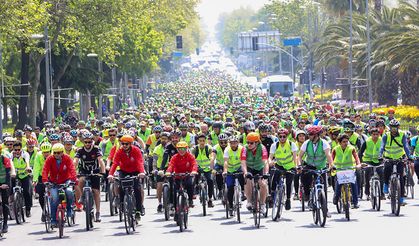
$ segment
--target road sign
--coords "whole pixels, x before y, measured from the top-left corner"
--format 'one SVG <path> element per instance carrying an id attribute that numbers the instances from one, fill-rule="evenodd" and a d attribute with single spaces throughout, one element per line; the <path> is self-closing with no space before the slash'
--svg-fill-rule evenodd
<path id="1" fill-rule="evenodd" d="M 286 46 L 299 46 L 301 43 L 302 42 L 301 37 L 293 37 L 295 38 L 291 38 L 283 39 L 283 45 Z"/>
<path id="2" fill-rule="evenodd" d="M 273 51 L 277 49 L 273 46 L 279 45 L 280 39 L 280 33 L 277 31 L 265 31 L 263 32 L 242 32 L 238 34 L 238 51 L 242 52 L 265 51 Z M 262 45 L 266 43 L 268 45 Z"/>
<path id="3" fill-rule="evenodd" d="M 175 57 L 182 57 L 183 55 L 183 53 L 182 52 L 178 52 L 176 51 L 172 53 L 172 56 Z"/>

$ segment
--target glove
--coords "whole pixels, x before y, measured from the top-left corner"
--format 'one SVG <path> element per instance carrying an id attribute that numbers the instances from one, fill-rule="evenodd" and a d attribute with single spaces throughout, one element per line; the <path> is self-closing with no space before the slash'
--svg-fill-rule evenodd
<path id="1" fill-rule="evenodd" d="M 171 174 L 170 172 L 166 172 L 165 174 L 168 178 L 169 176 L 170 178 Z"/>
<path id="2" fill-rule="evenodd" d="M 227 172 L 223 172 L 222 175 L 224 178 L 227 174 Z"/>
<path id="3" fill-rule="evenodd" d="M 253 175 L 250 173 L 246 173 L 245 177 L 246 175 L 246 178 L 251 179 L 253 178 Z"/>

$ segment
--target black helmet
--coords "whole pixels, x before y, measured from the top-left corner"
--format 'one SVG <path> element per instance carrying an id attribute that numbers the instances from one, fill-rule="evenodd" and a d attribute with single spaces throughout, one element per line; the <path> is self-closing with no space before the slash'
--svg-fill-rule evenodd
<path id="1" fill-rule="evenodd" d="M 399 127 L 400 126 L 400 122 L 398 120 L 394 119 L 393 119 L 389 122 L 389 126 L 392 127 Z"/>

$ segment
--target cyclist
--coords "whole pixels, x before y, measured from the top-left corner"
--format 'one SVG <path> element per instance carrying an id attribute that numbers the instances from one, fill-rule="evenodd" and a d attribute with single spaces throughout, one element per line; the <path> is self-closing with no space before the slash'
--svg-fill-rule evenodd
<path id="1" fill-rule="evenodd" d="M 189 132 L 188 131 L 188 125 L 186 123 L 182 123 L 179 125 L 179 129 L 181 132 L 181 137 L 180 141 L 184 141 L 187 142 L 190 147 L 195 145 L 195 136 Z"/>
<path id="2" fill-rule="evenodd" d="M 8 231 L 8 223 L 7 223 L 9 216 L 10 211 L 9 210 L 8 202 L 7 202 L 9 198 L 9 187 L 11 182 L 12 172 L 13 172 L 12 167 L 11 160 L 2 154 L 0 157 L 0 192 L 2 203 L 1 203 L 3 215 L 3 226 L 1 229 L 2 233 L 7 233 Z M 2 147 L 0 144 L 0 152 L 2 151 Z"/>
<path id="3" fill-rule="evenodd" d="M 255 125 L 254 123 L 250 121 L 245 121 L 247 122 L 243 123 L 243 129 L 244 131 L 241 135 L 239 140 L 242 145 L 246 145 L 247 141 L 247 134 L 248 134 L 255 131 Z"/>
<path id="4" fill-rule="evenodd" d="M 169 163 L 170 159 L 176 154 L 178 153 L 177 150 L 176 146 L 177 144 L 180 140 L 181 132 L 177 130 L 173 132 L 171 132 L 170 137 L 170 143 L 165 146 L 162 163 Z"/>
<path id="5" fill-rule="evenodd" d="M 163 156 L 165 147 L 169 141 L 170 134 L 167 132 L 161 132 L 159 140 L 159 144 L 154 148 L 153 153 L 153 170 L 157 170 L 159 175 L 156 178 L 157 183 L 156 190 L 158 202 L 159 204 L 157 208 L 157 212 L 162 212 L 162 195 L 163 179 L 162 177 L 167 168 L 167 163 L 163 163 Z"/>
<path id="6" fill-rule="evenodd" d="M 379 157 L 379 153 L 381 145 L 382 139 L 379 132 L 378 128 L 372 128 L 369 132 L 371 136 L 367 138 L 367 139 L 362 145 L 359 151 L 358 155 L 361 160 L 365 163 L 371 165 L 376 166 L 380 165 Z M 365 169 L 365 193 L 367 196 L 368 201 L 370 197 L 370 180 L 373 174 L 373 167 Z M 383 168 L 376 168 L 377 172 L 380 178 L 380 190 L 381 198 L 384 198 L 384 195 L 382 194 L 383 182 Z"/>
<path id="7" fill-rule="evenodd" d="M 62 141 L 65 148 L 65 154 L 69 155 L 72 159 L 74 159 L 76 155 L 76 150 L 77 150 L 75 146 L 73 146 L 73 138 L 70 136 L 65 136 Z"/>
<path id="8" fill-rule="evenodd" d="M 22 149 L 22 142 L 18 141 L 14 142 L 13 147 L 12 156 L 12 162 L 16 171 L 16 178 L 12 178 L 12 187 L 16 187 L 16 179 L 20 181 L 22 186 L 23 191 L 23 195 L 25 203 L 26 213 L 26 217 L 31 217 L 32 197 L 32 187 L 31 178 L 29 174 L 33 171 L 29 164 L 29 154 Z"/>
<path id="9" fill-rule="evenodd" d="M 209 135 L 208 138 L 209 144 L 212 146 L 214 146 L 219 143 L 218 142 L 219 135 L 220 135 L 222 131 L 221 131 L 223 126 L 223 122 L 219 121 L 215 121 L 212 125 L 212 131 Z"/>
<path id="10" fill-rule="evenodd" d="M 224 189 L 223 185 L 223 181 L 222 172 L 224 165 L 224 152 L 226 148 L 228 145 L 228 135 L 225 133 L 221 133 L 218 137 L 218 144 L 217 144 L 212 148 L 211 163 L 212 164 L 214 164 L 214 169 L 216 181 L 217 189 L 219 191 L 221 191 Z M 222 193 L 220 192 L 218 194 L 218 199 L 222 199 Z"/>
<path id="11" fill-rule="evenodd" d="M 403 131 L 399 131 L 400 123 L 398 120 L 394 119 L 389 122 L 390 131 L 385 133 L 382 138 L 382 141 L 379 156 L 380 160 L 384 153 L 384 157 L 390 160 L 394 161 L 398 161 L 397 166 L 397 171 L 400 176 L 400 182 L 401 190 L 400 203 L 402 206 L 406 205 L 405 200 L 405 190 L 403 174 L 404 170 L 403 162 L 401 159 L 405 156 L 411 158 L 406 136 Z M 384 170 L 384 183 L 383 190 L 386 195 L 388 192 L 388 186 L 393 167 L 391 163 L 385 163 Z"/>
<path id="12" fill-rule="evenodd" d="M 141 121 L 139 125 L 140 129 L 138 132 L 139 139 L 140 137 L 143 142 L 146 142 L 148 137 L 151 135 L 151 129 L 147 127 L 147 123 L 145 121 Z"/>
<path id="13" fill-rule="evenodd" d="M 144 160 L 140 149 L 133 145 L 134 139 L 131 135 L 125 135 L 121 137 L 120 141 L 121 148 L 118 149 L 115 154 L 112 165 L 109 172 L 108 178 L 112 181 L 117 167 L 119 167 L 119 177 L 124 178 L 128 176 L 137 176 L 142 179 L 145 177 Z M 144 197 L 140 191 L 141 188 L 139 180 L 135 178 L 134 183 L 134 192 L 136 204 L 136 219 L 140 218 L 140 215 L 144 214 L 143 207 L 143 202 Z M 121 186 L 120 189 L 120 200 L 123 202 L 124 192 Z"/>
<path id="14" fill-rule="evenodd" d="M 176 146 L 178 153 L 173 156 L 170 160 L 169 165 L 166 171 L 166 176 L 170 176 L 172 172 L 175 173 L 190 173 L 191 175 L 185 180 L 184 185 L 187 191 L 188 197 L 189 207 L 193 207 L 193 176 L 197 175 L 198 169 L 197 162 L 193 154 L 188 152 L 188 145 L 185 141 L 181 141 L 176 144 Z M 174 194 L 177 194 L 179 189 L 180 183 L 180 177 L 176 177 L 174 184 Z M 177 199 L 174 199 L 174 205 L 176 208 Z"/>
<path id="15" fill-rule="evenodd" d="M 85 175 L 93 173 L 96 174 L 101 173 L 101 174 L 105 173 L 105 166 L 102 157 L 102 153 L 98 147 L 94 145 L 93 138 L 93 134 L 89 132 L 85 132 L 82 137 L 83 137 L 84 146 L 76 151 L 76 155 L 74 159 L 74 165 L 78 167 L 79 174 L 83 174 Z M 93 191 L 94 202 L 96 207 L 95 222 L 101 222 L 100 213 L 100 176 L 91 176 L 90 178 L 92 191 Z M 77 186 L 75 187 L 76 201 L 79 201 L 82 205 L 83 203 L 82 191 L 85 183 L 85 177 L 79 177 L 79 181 Z"/>
<path id="16" fill-rule="evenodd" d="M 297 156 L 298 148 L 295 143 L 288 140 L 287 137 L 289 133 L 287 129 L 279 129 L 278 134 L 279 142 L 272 145 L 270 149 L 270 154 L 269 158 L 271 167 L 275 166 L 278 170 L 285 171 L 295 170 L 295 166 L 299 166 Z M 294 178 L 294 174 L 288 172 L 285 174 L 286 180 L 286 198 L 285 209 L 290 211 L 291 207 L 291 201 L 290 201 L 292 189 L 292 183 Z M 279 175 L 274 175 L 272 185 L 272 189 L 275 189 L 279 179 Z"/>
<path id="17" fill-rule="evenodd" d="M 245 192 L 247 199 L 247 204 L 246 206 L 248 210 L 252 210 L 252 198 L 251 196 L 253 187 L 253 183 L 252 176 L 256 175 L 265 176 L 269 172 L 268 157 L 268 153 L 265 147 L 261 144 L 260 139 L 260 135 L 257 133 L 252 132 L 252 133 L 247 134 L 246 139 L 247 144 L 245 146 L 242 150 L 240 158 L 241 162 L 241 167 L 245 176 L 247 179 L 245 186 Z M 265 203 L 268 191 L 267 183 L 265 179 L 259 179 L 260 191 L 260 198 L 261 200 L 260 205 L 261 213 L 265 213 Z"/>
<path id="18" fill-rule="evenodd" d="M 339 145 L 335 147 L 332 151 L 332 157 L 334 161 L 334 166 L 339 170 L 353 170 L 355 167 L 359 169 L 361 166 L 355 147 L 349 144 L 349 136 L 345 134 L 341 134 L 338 138 Z M 341 185 L 336 182 L 335 189 L 335 194 L 333 200 L 333 204 L 337 204 L 341 194 Z M 353 201 L 352 202 L 352 208 L 356 209 L 359 208 L 358 201 L 358 196 L 354 195 L 352 197 Z M 354 183 L 351 183 L 351 187 L 352 191 L 357 191 L 357 182 Z"/>
<path id="19" fill-rule="evenodd" d="M 195 184 L 197 184 L 200 178 L 200 175 L 204 175 L 208 185 L 208 207 L 213 207 L 212 199 L 214 192 L 214 182 L 212 178 L 212 171 L 214 167 L 214 163 L 210 156 L 211 152 L 211 146 L 205 142 L 207 142 L 206 135 L 202 134 L 197 135 L 198 145 L 194 146 L 191 151 L 195 158 L 197 163 L 199 172 Z"/>
<path id="20" fill-rule="evenodd" d="M 36 193 L 38 194 L 38 198 L 42 211 L 44 211 L 44 203 L 45 187 L 42 181 L 42 172 L 45 162 L 45 161 L 51 154 L 52 145 L 48 142 L 44 142 L 41 146 L 41 150 L 36 154 L 34 167 L 33 176 L 33 181 Z M 41 218 L 41 222 L 45 222 L 45 216 L 42 212 Z"/>
<path id="21" fill-rule="evenodd" d="M 239 145 L 239 141 L 238 137 L 233 135 L 229 139 L 229 144 L 224 151 L 224 159 L 223 176 L 226 176 L 228 174 L 233 174 L 241 172 L 241 162 L 240 157 L 243 147 L 244 146 Z M 233 213 L 233 205 L 234 187 L 235 181 L 233 176 L 228 175 L 226 178 L 227 192 L 227 197 L 229 204 L 230 211 L 230 215 L 234 214 Z M 238 178 L 243 191 L 244 185 L 244 178 L 241 174 Z"/>
<path id="22" fill-rule="evenodd" d="M 45 162 L 44 166 L 42 170 L 42 183 L 50 182 L 54 185 L 58 185 L 66 183 L 70 181 L 77 182 L 76 170 L 72 160 L 68 155 L 64 154 L 64 147 L 61 143 L 57 143 L 52 146 L 53 155 L 48 156 Z M 57 225 L 56 216 L 55 216 L 59 201 L 58 191 L 58 187 L 52 187 L 50 191 L 51 199 L 51 226 L 55 227 Z M 65 191 L 67 203 L 67 214 L 70 218 L 73 212 L 72 208 L 73 200 L 74 200 L 73 193 L 69 190 Z"/>
<path id="23" fill-rule="evenodd" d="M 419 183 L 419 140 L 419 125 L 416 130 L 417 131 L 417 135 L 411 139 L 411 148 L 413 153 L 416 158 L 414 162 L 414 166 L 415 172 L 418 178 L 418 185 Z"/>

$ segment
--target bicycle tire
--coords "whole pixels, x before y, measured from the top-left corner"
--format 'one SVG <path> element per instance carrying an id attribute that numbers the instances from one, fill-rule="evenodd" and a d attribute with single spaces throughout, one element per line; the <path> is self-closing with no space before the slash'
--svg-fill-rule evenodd
<path id="1" fill-rule="evenodd" d="M 380 181 L 378 180 L 376 181 L 375 182 L 375 186 L 374 190 L 375 196 L 374 194 L 375 198 L 375 209 L 376 211 L 380 211 L 381 207 L 381 194 Z"/>
<path id="2" fill-rule="evenodd" d="M 107 196 L 109 197 L 110 216 L 114 216 L 115 214 L 115 208 L 114 204 L 115 202 L 115 198 L 113 193 L 114 189 L 114 185 L 113 183 L 109 183 L 107 192 Z"/>
<path id="3" fill-rule="evenodd" d="M 121 203 L 120 198 L 121 197 L 116 198 L 119 199 L 119 207 L 118 205 L 119 213 L 118 211 L 119 215 L 119 221 L 122 222 L 124 218 L 123 219 L 124 207 L 123 200 Z"/>
<path id="4" fill-rule="evenodd" d="M 273 195 L 272 213 L 272 219 L 273 221 L 277 221 L 278 217 L 278 213 L 277 213 L 279 205 L 279 198 L 278 189 L 276 189 Z"/>
<path id="5" fill-rule="evenodd" d="M 377 205 L 376 195 L 375 190 L 375 181 L 372 177 L 370 180 L 370 192 L 369 190 L 370 196 L 370 201 L 372 209 L 375 210 Z"/>
<path id="6" fill-rule="evenodd" d="M 188 227 L 188 211 L 189 209 L 187 205 L 186 204 L 186 197 L 183 197 L 184 201 L 184 205 L 186 205 L 182 208 L 184 208 L 183 219 L 184 229 L 186 230 Z"/>
<path id="7" fill-rule="evenodd" d="M 22 211 L 20 207 L 20 203 L 19 192 L 15 192 L 13 196 L 13 210 L 15 217 L 16 222 L 17 224 L 21 224 L 22 222 L 22 215 L 21 211 Z"/>
<path id="8" fill-rule="evenodd" d="M 4 222 L 3 211 L 2 203 L 0 202 L 0 229 L 4 228 L 3 227 Z M 0 238 L 3 237 L 3 234 L 1 229 L 0 232 Z M 0 200 L 1 201 L 1 197 Z"/>
<path id="9" fill-rule="evenodd" d="M 135 228 L 138 223 L 138 222 L 135 215 L 135 209 L 134 209 L 136 202 L 134 193 L 132 192 L 130 196 L 130 202 L 131 206 L 130 210 L 131 220 L 131 225 L 132 231 L 135 231 Z M 141 218 L 142 217 L 138 218 L 141 219 Z"/>
<path id="10" fill-rule="evenodd" d="M 350 218 L 350 191 L 347 184 L 343 184 L 341 188 L 341 194 L 343 205 L 344 210 L 345 214 L 345 217 L 349 222 Z"/>
<path id="11" fill-rule="evenodd" d="M 394 196 L 395 198 L 395 209 L 394 214 L 397 216 L 401 215 L 400 214 L 400 209 L 401 205 L 400 203 L 401 193 L 400 182 L 399 178 L 396 178 L 395 182 L 393 182 L 393 188 L 395 192 Z"/>
<path id="12" fill-rule="evenodd" d="M 26 209 L 23 195 L 24 194 L 20 193 L 20 205 L 22 220 L 24 222 L 26 222 L 25 215 L 25 209 Z"/>
<path id="13" fill-rule="evenodd" d="M 180 232 L 183 232 L 184 230 L 184 223 L 183 225 L 184 219 L 183 221 L 184 206 L 187 204 L 184 204 L 184 202 L 183 195 L 179 195 L 178 198 L 178 213 L 177 224 L 178 222 Z"/>
<path id="14" fill-rule="evenodd" d="M 260 226 L 260 203 L 259 198 L 258 189 L 254 188 L 253 191 L 253 195 L 252 199 L 253 205 L 253 211 L 254 223 L 257 228 L 261 227 Z"/>
<path id="15" fill-rule="evenodd" d="M 146 178 L 147 184 L 146 182 L 147 188 L 147 195 L 150 196 L 151 188 L 151 180 L 150 176 L 147 176 L 147 180 Z"/>
<path id="16" fill-rule="evenodd" d="M 62 207 L 59 207 L 57 211 L 57 224 L 59 231 L 59 238 L 62 238 L 63 237 L 64 225 L 64 212 Z M 63 205 L 58 205 L 61 206 Z"/>
<path id="17" fill-rule="evenodd" d="M 326 223 L 327 217 L 327 203 L 325 194 L 324 190 L 320 190 L 318 195 L 319 199 L 319 205 L 320 205 L 318 209 L 318 222 L 321 227 L 324 227 Z"/>
<path id="18" fill-rule="evenodd" d="M 224 198 L 223 198 L 225 205 L 226 218 L 228 219 L 230 217 L 229 214 L 229 210 L 230 208 L 228 199 L 227 195 L 228 197 L 227 193 L 229 192 L 224 192 Z M 226 187 L 225 189 L 227 189 Z"/>
<path id="19" fill-rule="evenodd" d="M 299 198 L 301 205 L 301 209 L 303 213 L 305 210 L 305 195 L 304 190 L 302 185 L 300 184 L 299 194 Z"/>
<path id="20" fill-rule="evenodd" d="M 130 196 L 127 191 L 124 196 L 124 200 L 123 202 L 124 204 L 123 209 L 124 221 L 125 229 L 127 234 L 130 234 L 132 228 L 131 225 L 131 218 L 130 203 L 129 196 Z"/>
<path id="21" fill-rule="evenodd" d="M 163 199 L 163 206 L 165 219 L 167 222 L 170 218 L 169 197 L 169 188 L 166 184 L 165 186 L 164 184 L 163 189 L 162 195 Z"/>
<path id="22" fill-rule="evenodd" d="M 44 221 L 46 232 L 48 233 L 52 231 L 51 224 L 51 219 L 50 204 L 50 200 L 48 196 L 44 196 L 44 206 L 43 211 L 45 218 L 45 223 Z"/>
<path id="23" fill-rule="evenodd" d="M 318 225 L 319 218 L 318 213 L 316 196 L 314 192 L 315 192 L 314 189 L 313 189 L 310 194 L 311 203 L 312 209 L 311 207 L 312 211 L 312 215 L 314 224 Z"/>
<path id="24" fill-rule="evenodd" d="M 238 220 L 239 224 L 241 222 L 240 213 L 241 199 L 240 195 L 241 197 L 241 188 L 240 186 L 236 186 L 235 189 L 235 200 L 234 205 L 236 209 L 237 222 Z"/>
<path id="25" fill-rule="evenodd" d="M 338 199 L 338 201 L 336 205 L 338 215 L 339 214 L 341 214 L 343 210 L 343 208 L 342 199 Z"/>
<path id="26" fill-rule="evenodd" d="M 201 198 L 200 200 L 201 200 L 203 212 L 203 216 L 206 216 L 207 213 L 206 210 L 207 203 L 206 198 L 206 188 L 207 188 L 205 184 L 201 184 L 200 194 Z"/>
<path id="27" fill-rule="evenodd" d="M 89 231 L 91 229 L 90 226 L 91 209 L 90 198 L 90 192 L 86 190 L 85 192 L 84 190 L 84 205 L 85 211 L 86 227 L 86 231 Z"/>

